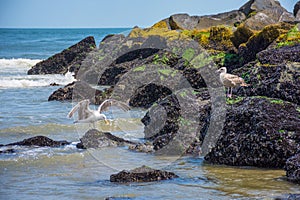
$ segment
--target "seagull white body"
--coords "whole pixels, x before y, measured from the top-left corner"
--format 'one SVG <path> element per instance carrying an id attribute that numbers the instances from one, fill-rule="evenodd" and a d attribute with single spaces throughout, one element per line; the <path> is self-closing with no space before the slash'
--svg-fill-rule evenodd
<path id="1" fill-rule="evenodd" d="M 112 106 L 115 106 L 120 108 L 125 111 L 127 111 L 131 108 L 128 105 L 122 102 L 112 99 L 105 100 L 98 108 L 97 110 L 93 110 L 89 108 L 90 101 L 88 99 L 80 101 L 77 105 L 76 105 L 72 108 L 68 115 L 69 119 L 70 118 L 77 112 L 78 112 L 78 119 L 73 123 L 93 123 L 95 129 L 95 122 L 99 121 L 100 120 L 104 120 L 108 125 L 109 123 L 106 116 L 102 113 L 102 112 L 106 110 Z"/>
<path id="2" fill-rule="evenodd" d="M 249 86 L 248 83 L 247 85 L 243 79 L 244 78 L 239 77 L 239 76 L 227 73 L 227 71 L 226 67 L 222 67 L 216 72 L 220 72 L 220 79 L 221 83 L 226 87 L 224 88 L 229 88 L 227 96 L 230 98 L 232 97 L 232 88 L 242 86 Z"/>

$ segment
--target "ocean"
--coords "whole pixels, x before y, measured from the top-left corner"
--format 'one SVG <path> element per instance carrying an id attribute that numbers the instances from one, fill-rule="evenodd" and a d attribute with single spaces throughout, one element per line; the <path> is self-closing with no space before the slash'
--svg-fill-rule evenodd
<path id="1" fill-rule="evenodd" d="M 66 140 L 72 143 L 66 146 L 57 148 L 39 147 L 16 147 L 16 153 L 0 154 L 0 198 L 29 200 L 36 199 L 103 199 L 107 197 L 118 197 L 126 199 L 251 199 L 273 198 L 288 193 L 296 193 L 300 190 L 299 186 L 290 183 L 284 180 L 284 170 L 276 170 L 239 167 L 215 166 L 205 163 L 202 157 L 188 157 L 172 158 L 128 151 L 127 147 L 81 150 L 76 148 L 76 144 L 84 133 L 89 129 L 88 125 L 74 125 L 73 120 L 66 117 L 73 105 L 69 102 L 48 101 L 49 96 L 60 87 L 74 81 L 72 74 L 60 75 L 27 75 L 28 69 L 37 63 L 55 54 L 89 36 L 94 36 L 98 47 L 100 42 L 107 34 L 120 33 L 128 34 L 130 28 L 118 28 L 100 29 L 0 29 L 0 127 L 0 144 L 8 144 L 39 135 L 43 135 L 55 140 Z M 105 113 L 113 121 L 111 127 L 98 122 L 97 128 L 130 140 L 140 140 L 143 136 L 143 126 L 140 120 L 145 114 L 145 110 L 134 109 L 125 115 L 112 112 Z M 172 180 L 149 183 L 119 184 L 112 183 L 108 180 L 111 174 L 141 166 L 143 164 L 152 167 L 172 171 L 181 177 Z M 62 86 L 50 86 L 51 83 L 57 83 Z M 0 150 L 4 150 L 8 147 L 0 147 Z M 116 116 L 120 119 L 114 121 Z"/>

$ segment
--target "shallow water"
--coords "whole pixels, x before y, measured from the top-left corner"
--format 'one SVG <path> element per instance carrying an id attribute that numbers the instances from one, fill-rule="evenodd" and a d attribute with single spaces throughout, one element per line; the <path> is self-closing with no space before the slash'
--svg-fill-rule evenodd
<path id="1" fill-rule="evenodd" d="M 70 119 L 66 117 L 73 104 L 68 102 L 47 101 L 49 95 L 60 87 L 49 87 L 50 83 L 55 82 L 63 85 L 74 80 L 70 73 L 65 76 L 59 75 L 27 76 L 26 71 L 33 65 L 39 61 L 57 52 L 83 38 L 82 34 L 90 34 L 89 30 L 59 30 L 16 30 L 12 32 L 8 30 L 0 30 L 3 36 L 0 41 L 0 144 L 6 144 L 19 141 L 33 136 L 42 135 L 57 140 L 66 140 L 73 143 L 64 147 L 57 148 L 39 147 L 13 147 L 17 152 L 8 154 L 0 154 L 0 199 L 21 199 L 25 200 L 40 199 L 103 199 L 110 196 L 119 197 L 130 197 L 136 199 L 268 199 L 289 193 L 299 193 L 300 186 L 285 181 L 283 170 L 262 169 L 245 167 L 231 167 L 206 164 L 202 158 L 192 157 L 165 157 L 129 151 L 126 147 L 80 150 L 76 148 L 76 144 L 82 136 L 90 127 L 84 124 L 73 124 L 74 119 Z M 105 113 L 111 121 L 111 125 L 106 125 L 102 122 L 97 123 L 97 128 L 123 138 L 135 141 L 143 141 L 143 125 L 140 121 L 146 111 L 134 109 L 127 113 L 112 109 Z M 176 173 L 180 177 L 172 180 L 149 183 L 117 184 L 109 181 L 110 175 L 124 169 L 129 170 L 142 165 L 168 170 Z M 102 38 L 112 30 L 105 29 L 97 38 Z M 0 147 L 1 151 L 12 147 Z M 48 49 L 43 50 L 42 46 L 49 46 Z M 16 46 L 18 39 L 23 41 Z M 122 32 L 116 28 L 115 32 Z"/>

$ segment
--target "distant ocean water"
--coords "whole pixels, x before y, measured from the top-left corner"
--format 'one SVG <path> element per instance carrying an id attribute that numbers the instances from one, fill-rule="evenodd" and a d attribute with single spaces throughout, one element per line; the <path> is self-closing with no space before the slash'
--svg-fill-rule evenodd
<path id="1" fill-rule="evenodd" d="M 75 80 L 71 74 L 61 75 L 27 75 L 28 69 L 37 63 L 53 55 L 78 42 L 88 36 L 94 36 L 97 44 L 108 34 L 119 33 L 127 33 L 131 29 L 121 28 L 113 28 L 111 29 L 0 29 L 0 144 L 6 144 L 19 141 L 33 136 L 42 135 L 57 140 L 69 140 L 71 144 L 61 148 L 14 147 L 16 152 L 8 154 L 0 154 L 0 199 L 21 199 L 25 200 L 38 199 L 103 199 L 111 196 L 138 199 L 254 199 L 272 198 L 287 193 L 298 193 L 300 188 L 282 180 L 285 173 L 281 170 L 267 170 L 206 165 L 201 158 L 192 158 L 184 157 L 168 166 L 167 169 L 179 175 L 179 179 L 163 182 L 135 184 L 113 184 L 108 181 L 111 174 L 124 169 L 128 170 L 141 165 L 152 163 L 158 168 L 171 158 L 165 157 L 158 157 L 147 154 L 131 152 L 124 148 L 114 148 L 84 151 L 76 149 L 76 143 L 89 127 L 85 125 L 74 126 L 73 119 L 67 119 L 66 116 L 72 106 L 71 102 L 47 101 L 50 94 L 61 86 L 48 86 L 52 82 L 65 85 Z M 100 130 L 109 131 L 126 139 L 137 139 L 143 137 L 143 127 L 139 122 L 145 113 L 138 110 L 132 110 L 129 115 L 120 115 L 123 119 L 115 120 L 112 126 L 108 127 L 97 126 Z M 1 152 L 9 147 L 0 147 Z M 108 118 L 112 117 L 111 113 L 107 112 Z"/>

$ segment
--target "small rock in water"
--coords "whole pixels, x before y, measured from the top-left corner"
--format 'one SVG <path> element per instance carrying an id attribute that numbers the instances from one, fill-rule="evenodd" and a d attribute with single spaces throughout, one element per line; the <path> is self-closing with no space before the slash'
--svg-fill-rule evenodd
<path id="1" fill-rule="evenodd" d="M 139 152 L 149 153 L 154 152 L 154 147 L 152 143 L 148 142 L 144 143 L 141 143 L 137 144 L 129 145 L 129 150 L 131 150 Z"/>
<path id="2" fill-rule="evenodd" d="M 135 144 L 135 143 L 113 135 L 111 133 L 107 132 L 101 132 L 95 129 L 92 129 L 85 133 L 85 134 L 80 140 L 81 142 L 76 145 L 78 149 L 79 147 L 80 149 L 93 148 L 112 147 L 122 146 L 126 144 Z"/>
<path id="3" fill-rule="evenodd" d="M 171 172 L 153 169 L 149 167 L 145 166 L 141 166 L 143 167 L 136 168 L 130 171 L 124 170 L 116 174 L 112 174 L 110 177 L 110 181 L 113 182 L 125 183 L 134 182 L 150 182 L 155 181 L 166 180 L 174 178 L 178 178 L 178 177 L 175 173 Z"/>
<path id="4" fill-rule="evenodd" d="M 51 85 L 49 86 L 58 86 L 60 85 L 54 82 L 49 84 Z"/>
<path id="5" fill-rule="evenodd" d="M 5 150 L 0 150 L 0 154 L 6 154 L 15 153 L 15 150 L 13 149 L 7 149 Z"/>
<path id="6" fill-rule="evenodd" d="M 29 139 L 24 139 L 23 141 L 7 144 L 6 146 L 18 145 L 21 146 L 38 146 L 42 147 L 46 146 L 51 147 L 57 147 L 67 145 L 71 143 L 69 142 L 64 140 L 62 141 L 55 141 L 47 137 L 43 136 L 34 136 L 36 137 L 27 138 Z"/>

